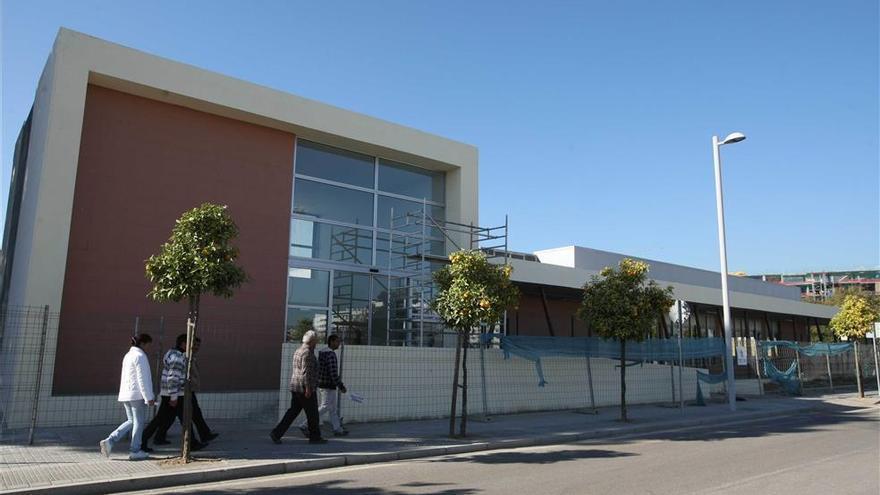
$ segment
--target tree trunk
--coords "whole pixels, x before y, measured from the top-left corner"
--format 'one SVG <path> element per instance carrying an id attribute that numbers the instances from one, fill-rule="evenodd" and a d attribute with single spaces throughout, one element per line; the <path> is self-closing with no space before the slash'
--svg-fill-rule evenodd
<path id="1" fill-rule="evenodd" d="M 860 398 L 864 398 L 864 389 L 862 377 L 862 372 L 860 364 L 859 355 L 859 351 L 858 340 L 854 340 L 854 348 L 856 372 L 857 385 L 859 396 Z"/>
<path id="2" fill-rule="evenodd" d="M 456 346 L 455 363 L 452 391 L 451 410 L 449 424 L 449 436 L 453 438 L 455 437 L 455 426 L 456 410 L 458 390 L 459 366 L 461 354 L 461 348 L 462 336 L 461 332 L 457 331 L 457 336 L 458 340 Z"/>
<path id="3" fill-rule="evenodd" d="M 466 337 L 461 340 L 462 348 L 463 348 L 462 355 L 462 403 L 461 411 L 460 434 L 461 438 L 466 436 L 467 418 L 468 382 L 467 366 L 466 362 L 467 358 L 467 351 L 469 346 L 468 337 Z"/>
<path id="4" fill-rule="evenodd" d="M 189 312 L 187 324 L 186 356 L 187 360 L 186 377 L 184 388 L 183 406 L 184 410 L 182 430 L 183 428 L 181 458 L 186 462 L 191 461 L 191 452 L 190 448 L 193 440 L 191 437 L 192 417 L 193 412 L 192 407 L 192 392 L 190 383 L 193 353 L 193 347 L 198 319 L 199 305 L 199 296 L 197 295 L 189 298 Z"/>
<path id="5" fill-rule="evenodd" d="M 626 404 L 626 384 L 625 380 L 626 362 L 626 339 L 620 339 L 621 347 L 621 369 L 620 378 L 621 400 L 621 422 L 628 422 Z"/>

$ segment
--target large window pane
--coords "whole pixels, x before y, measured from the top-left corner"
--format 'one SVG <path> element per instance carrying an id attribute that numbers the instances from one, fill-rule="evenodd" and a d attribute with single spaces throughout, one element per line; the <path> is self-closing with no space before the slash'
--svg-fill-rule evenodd
<path id="1" fill-rule="evenodd" d="M 444 174 L 386 160 L 379 160 L 379 190 L 419 198 L 423 198 L 437 202 L 444 202 Z"/>
<path id="2" fill-rule="evenodd" d="M 371 295 L 371 330 L 368 343 L 371 345 L 386 345 L 388 340 L 389 324 L 388 313 L 389 293 L 387 285 L 388 278 L 376 276 L 373 279 Z"/>
<path id="3" fill-rule="evenodd" d="M 293 305 L 314 306 L 327 307 L 329 294 L 329 271 L 304 268 L 288 268 L 288 303 Z"/>
<path id="4" fill-rule="evenodd" d="M 368 265 L 372 263 L 372 231 L 363 229 L 319 223 L 308 220 L 293 218 L 291 223 L 290 255 L 295 256 L 329 260 Z"/>
<path id="5" fill-rule="evenodd" d="M 392 221 L 392 208 L 394 217 L 393 221 L 395 229 L 407 232 L 413 232 L 421 228 L 420 224 L 422 215 L 423 203 L 384 196 L 379 195 L 378 206 L 377 224 L 384 228 L 390 228 Z M 430 216 L 439 223 L 444 220 L 445 213 L 443 207 L 427 205 L 426 215 Z M 437 228 L 427 228 L 427 234 L 433 236 L 443 236 Z M 431 220 L 426 220 L 429 226 Z M 410 217 L 407 223 L 406 216 Z"/>
<path id="6" fill-rule="evenodd" d="M 426 250 L 425 255 L 446 257 L 446 252 L 445 242 L 440 240 L 427 240 L 423 243 L 411 236 L 394 235 L 394 249 L 389 263 L 389 249 L 390 245 L 388 233 L 379 231 L 377 235 L 376 258 L 376 266 L 393 269 L 417 269 L 417 264 L 422 250 Z"/>
<path id="7" fill-rule="evenodd" d="M 294 190 L 294 213 L 335 220 L 359 225 L 372 226 L 373 220 L 373 194 L 296 178 Z"/>
<path id="8" fill-rule="evenodd" d="M 342 337 L 346 343 L 355 344 L 368 344 L 368 332 L 370 301 L 370 287 L 371 275 L 367 274 L 342 271 L 334 271 L 333 303 L 332 303 L 334 331 Z"/>
<path id="9" fill-rule="evenodd" d="M 295 172 L 297 173 L 369 188 L 374 188 L 374 159 L 369 156 L 315 143 L 300 140 L 297 142 Z"/>
<path id="10" fill-rule="evenodd" d="M 287 314 L 287 320 L 285 336 L 285 342 L 300 343 L 303 336 L 307 331 L 314 330 L 318 335 L 320 342 L 324 342 L 327 334 L 327 327 L 328 319 L 326 310 L 317 310 L 313 309 L 288 307 Z"/>

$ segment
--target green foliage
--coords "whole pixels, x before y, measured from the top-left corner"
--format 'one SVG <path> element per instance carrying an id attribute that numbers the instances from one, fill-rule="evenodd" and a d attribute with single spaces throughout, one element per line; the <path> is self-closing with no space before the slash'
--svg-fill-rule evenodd
<path id="1" fill-rule="evenodd" d="M 208 203 L 184 213 L 176 222 L 169 240 L 163 244 L 159 253 L 152 256 L 146 261 L 146 276 L 154 286 L 147 296 L 157 301 L 180 301 L 187 298 L 191 299 L 205 293 L 227 298 L 233 296 L 233 290 L 246 281 L 246 275 L 243 269 L 235 263 L 240 252 L 229 243 L 238 235 L 238 229 L 224 206 Z"/>
<path id="2" fill-rule="evenodd" d="M 299 343 L 307 331 L 314 330 L 313 321 L 307 318 L 303 318 L 298 321 L 294 327 L 288 328 L 286 341 L 290 343 Z"/>
<path id="3" fill-rule="evenodd" d="M 840 310 L 831 320 L 830 324 L 836 335 L 840 337 L 846 337 L 850 339 L 860 339 L 864 337 L 866 333 L 872 331 L 873 323 L 879 319 L 880 315 L 865 296 L 849 294 L 844 300 Z"/>
<path id="4" fill-rule="evenodd" d="M 843 286 L 835 289 L 834 293 L 829 297 L 818 303 L 822 304 L 836 306 L 842 306 L 847 297 L 851 295 L 863 297 L 865 298 L 874 311 L 880 313 L 880 295 L 873 294 L 863 290 L 857 286 Z"/>
<path id="5" fill-rule="evenodd" d="M 589 282 L 585 284 L 583 301 L 578 313 L 579 317 L 588 322 L 593 330 L 604 338 L 641 341 L 650 331 L 659 315 L 665 313 L 673 303 L 671 287 L 661 288 L 654 280 L 647 280 L 648 263 L 627 258 L 620 261 L 618 269 L 607 267 L 602 270 L 599 276 L 593 276 Z"/>
<path id="6" fill-rule="evenodd" d="M 434 279 L 440 291 L 432 303 L 432 308 L 441 318 L 447 326 L 460 332 L 467 332 L 481 324 L 493 324 L 501 320 L 505 310 L 515 306 L 520 293 L 510 280 L 512 269 L 509 265 L 497 265 L 489 263 L 484 253 L 474 250 L 464 250 L 452 253 L 449 257 L 451 263 L 434 273 Z"/>

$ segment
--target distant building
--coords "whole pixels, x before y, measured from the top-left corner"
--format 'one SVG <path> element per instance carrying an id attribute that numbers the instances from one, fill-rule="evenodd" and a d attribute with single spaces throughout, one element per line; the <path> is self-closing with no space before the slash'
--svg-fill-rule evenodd
<path id="1" fill-rule="evenodd" d="M 880 293 L 880 269 L 875 270 L 864 270 L 813 272 L 794 274 L 775 274 L 753 275 L 748 277 L 768 282 L 776 283 L 781 285 L 799 287 L 802 299 L 812 302 L 821 302 L 834 295 L 835 291 L 842 288 L 858 288 L 867 293 L 876 295 Z"/>

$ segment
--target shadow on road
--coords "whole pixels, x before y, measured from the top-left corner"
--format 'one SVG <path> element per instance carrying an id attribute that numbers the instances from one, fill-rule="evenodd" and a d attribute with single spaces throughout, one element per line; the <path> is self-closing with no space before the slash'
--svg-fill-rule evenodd
<path id="1" fill-rule="evenodd" d="M 302 486 L 290 486 L 260 487 L 252 486 L 240 488 L 230 488 L 219 490 L 213 490 L 199 491 L 200 494 L 215 495 L 230 495 L 248 493 L 253 493 L 267 495 L 286 495 L 292 493 L 306 493 L 310 495 L 406 495 L 414 493 L 406 489 L 402 490 L 357 486 L 343 486 L 351 482 L 347 480 L 331 480 Z M 430 491 L 424 492 L 439 495 L 466 495 L 479 493 L 481 490 L 457 487 L 440 490 L 436 487 L 446 483 L 411 482 L 399 486 L 403 488 L 426 488 Z M 162 493 L 167 495 L 183 492 L 163 491 Z"/>
<path id="2" fill-rule="evenodd" d="M 513 451 L 504 451 L 480 454 L 464 457 L 460 456 L 441 459 L 437 462 L 495 464 L 546 464 L 595 458 L 613 458 L 634 456 L 639 454 L 609 450 L 595 449 L 584 450 L 571 449 L 543 452 Z"/>
<path id="3" fill-rule="evenodd" d="M 689 430 L 673 429 L 663 431 L 639 433 L 630 438 L 597 439 L 596 442 L 621 444 L 646 440 L 681 441 L 719 441 L 735 438 L 751 438 L 796 433 L 808 433 L 825 430 L 840 424 L 850 424 L 857 428 L 863 427 L 876 432 L 879 419 L 877 414 L 857 414 L 865 408 L 826 403 L 819 410 L 807 411 L 790 415 L 772 417 L 740 423 L 731 423 L 715 426 L 710 423 Z M 740 410 L 748 412 L 748 406 L 740 406 Z"/>

